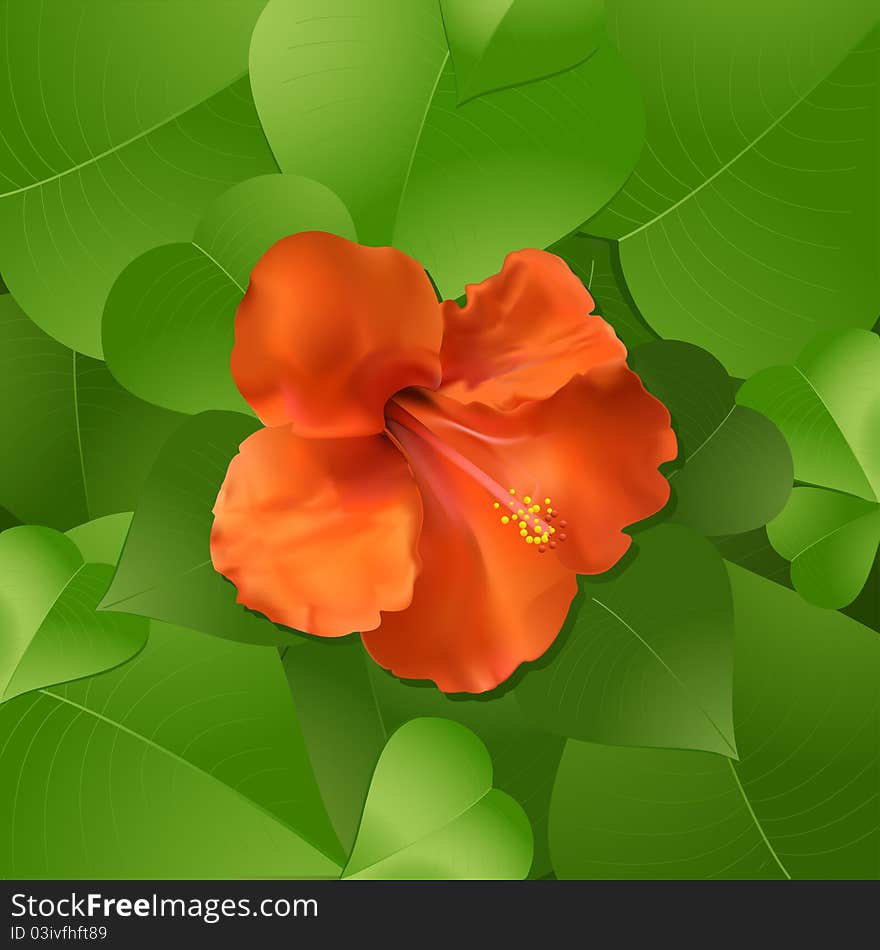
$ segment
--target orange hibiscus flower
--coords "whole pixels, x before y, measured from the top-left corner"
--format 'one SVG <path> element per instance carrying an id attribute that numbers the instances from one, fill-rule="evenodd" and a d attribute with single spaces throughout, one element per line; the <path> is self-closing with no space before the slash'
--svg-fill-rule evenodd
<path id="1" fill-rule="evenodd" d="M 523 662 L 539 657 L 553 643 L 576 591 L 576 574 L 606 572 L 631 544 L 621 529 L 662 509 L 669 496 L 668 483 L 656 468 L 677 454 L 668 411 L 626 366 L 626 349 L 603 318 L 592 314 L 594 300 L 561 259 L 540 250 L 510 253 L 500 273 L 467 289 L 467 303 L 439 302 L 421 265 L 396 249 L 364 247 L 329 234 L 309 231 L 278 241 L 257 264 L 236 317 L 232 372 L 238 387 L 266 426 L 245 441 L 230 466 L 215 505 L 211 545 L 213 566 L 236 585 L 240 602 L 275 621 L 315 635 L 335 638 L 358 630 L 374 660 L 401 677 L 431 679 L 444 691 L 482 692 L 500 684 Z"/>

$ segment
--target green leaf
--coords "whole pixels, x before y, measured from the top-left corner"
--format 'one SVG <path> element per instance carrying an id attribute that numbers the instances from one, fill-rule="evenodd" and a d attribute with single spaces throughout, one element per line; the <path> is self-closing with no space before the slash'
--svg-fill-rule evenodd
<path id="1" fill-rule="evenodd" d="M 209 545 L 213 506 L 229 462 L 242 442 L 260 426 L 255 418 L 229 412 L 206 412 L 186 421 L 166 442 L 146 480 L 115 575 L 100 605 L 101 609 L 136 614 L 183 625 L 211 634 L 255 644 L 289 644 L 291 634 L 278 628 L 266 618 L 236 603 L 236 588 L 212 568 Z"/>
<path id="2" fill-rule="evenodd" d="M 571 269 L 591 293 L 596 303 L 596 311 L 610 324 L 629 350 L 656 339 L 656 335 L 646 323 L 633 302 L 622 276 L 616 244 L 610 241 L 576 233 L 553 245 L 549 250 L 564 259 Z"/>
<path id="3" fill-rule="evenodd" d="M 366 666 L 373 662 L 365 653 L 359 637 L 333 638 L 309 637 L 292 641 L 283 653 L 283 664 L 314 772 L 328 813 L 344 850 L 348 853 L 352 848 L 374 768 L 388 736 Z"/>
<path id="4" fill-rule="evenodd" d="M 508 794 L 524 807 L 534 833 L 534 854 L 530 877 L 540 877 L 551 869 L 547 837 L 547 824 L 553 780 L 564 743 L 561 737 L 547 733 L 525 715 L 513 692 L 507 687 L 477 696 L 449 696 L 423 681 L 408 682 L 399 680 L 376 665 L 369 656 L 364 655 L 375 696 L 386 729 L 391 732 L 410 720 L 419 717 L 436 717 L 453 720 L 474 732 L 487 745 L 494 764 L 495 786 Z"/>
<path id="5" fill-rule="evenodd" d="M 820 606 L 840 608 L 854 600 L 865 583 L 880 542 L 880 428 L 880 338 L 868 331 L 852 330 L 818 336 L 804 349 L 793 366 L 769 367 L 746 382 L 737 396 L 738 401 L 765 414 L 779 426 L 791 447 L 796 478 L 822 488 L 797 488 L 784 511 L 768 528 L 771 543 L 781 555 L 792 561 L 792 582 L 803 597 Z"/>
<path id="6" fill-rule="evenodd" d="M 6 64 L 0 82 L 0 263 L 4 278 L 28 314 L 53 337 L 89 356 L 101 357 L 100 323 L 102 309 L 113 279 L 131 259 L 159 243 L 188 239 L 203 207 L 233 182 L 277 170 L 256 116 L 246 74 L 249 36 L 265 0 L 218 4 L 210 0 L 189 0 L 185 3 L 120 3 L 116 0 L 74 0 L 51 3 L 4 3 Z"/>
<path id="7" fill-rule="evenodd" d="M 455 80 L 437 0 L 304 0 L 294 5 L 282 0 L 270 0 L 253 33 L 250 60 L 254 96 L 267 136 L 282 170 L 322 181 L 340 196 L 351 212 L 361 240 L 370 244 L 393 244 L 423 262 L 444 297 L 460 297 L 465 284 L 499 271 L 505 252 L 524 247 L 545 247 L 568 233 L 602 205 L 620 187 L 635 162 L 643 137 L 638 88 L 616 51 L 604 44 L 583 64 L 556 76 L 457 105 Z"/>
<path id="8" fill-rule="evenodd" d="M 320 802 L 276 651 L 247 647 L 161 624 L 153 624 L 148 645 L 134 660 L 119 669 L 85 680 L 32 693 L 0 707 L 0 875 L 15 878 L 208 878 L 337 877 L 342 856 Z"/>
<path id="9" fill-rule="evenodd" d="M 168 434 L 180 423 L 182 416 L 146 404 L 121 388 L 101 362 L 82 355 L 54 341 L 28 319 L 10 295 L 0 298 L 0 440 L 8 451 L 0 470 L 0 501 L 23 522 L 46 524 L 63 530 L 106 514 L 133 509 L 148 469 Z M 65 311 L 56 301 L 56 310 Z"/>
<path id="10" fill-rule="evenodd" d="M 661 525 L 635 536 L 635 554 L 613 573 L 583 580 L 584 598 L 548 662 L 529 671 L 516 689 L 516 696 L 528 716 L 551 731 L 565 736 L 615 744 L 703 749 L 731 757 L 736 755 L 731 705 L 733 619 L 729 585 L 723 563 L 709 542 L 681 525 Z"/>
<path id="11" fill-rule="evenodd" d="M 794 457 L 794 475 L 801 481 L 853 494 L 872 502 L 880 500 L 880 441 L 877 437 L 877 423 L 880 412 L 880 337 L 868 331 L 852 330 L 831 334 L 822 334 L 809 343 L 792 365 L 768 368 L 743 384 L 737 397 L 738 403 L 751 407 L 772 419 L 785 435 Z"/>
<path id="12" fill-rule="evenodd" d="M 102 517 L 70 529 L 65 534 L 77 545 L 84 560 L 89 562 L 117 565 L 132 518 L 132 512 L 124 512 Z"/>
<path id="13" fill-rule="evenodd" d="M 561 72 L 583 62 L 605 39 L 605 12 L 602 0 L 585 0 L 576 4 L 563 0 L 484 0 L 479 4 L 464 0 L 440 0 L 447 41 L 454 66 L 459 103 L 491 91 L 535 80 Z"/>
<path id="14" fill-rule="evenodd" d="M 713 537 L 712 542 L 725 560 L 729 561 L 778 584 L 791 587 L 789 563 L 777 553 L 770 543 L 765 526 L 751 531 L 733 535 Z"/>
<path id="15" fill-rule="evenodd" d="M 357 879 L 521 879 L 527 875 L 532 859 L 532 834 L 526 816 L 514 799 L 492 787 L 492 763 L 484 744 L 466 728 L 448 720 L 426 718 L 413 720 L 396 731 L 387 742 L 375 770 L 355 845 L 342 876 Z"/>
<path id="16" fill-rule="evenodd" d="M 880 760 L 877 741 L 880 734 L 880 637 L 841 614 L 809 606 L 794 593 L 729 564 L 736 615 L 735 718 L 740 760 L 736 762 L 706 753 L 616 748 L 568 742 L 556 782 L 550 820 L 551 849 L 559 878 L 721 878 L 876 879 L 880 871 L 880 829 L 877 818 Z"/>
<path id="17" fill-rule="evenodd" d="M 647 115 L 646 147 L 625 186 L 583 230 L 619 240 L 621 261 L 629 288 L 647 322 L 662 336 L 692 342 L 716 354 L 731 374 L 743 378 L 770 364 L 789 361 L 820 328 L 871 327 L 878 317 L 878 235 L 873 194 L 876 172 L 876 109 L 877 31 L 866 36 L 878 19 L 875 0 L 855 0 L 851 3 L 745 0 L 734 5 L 683 0 L 646 5 L 638 0 L 608 0 L 609 33 L 640 77 Z"/>
<path id="18" fill-rule="evenodd" d="M 247 287 L 251 269 L 266 250 L 279 239 L 297 231 L 314 230 L 332 231 L 352 239 L 356 237 L 348 212 L 337 197 L 321 184 L 295 176 L 274 174 L 247 180 L 222 193 L 208 208 L 196 228 L 192 241 L 156 247 L 133 261 L 116 279 L 104 309 L 103 344 L 108 366 L 115 377 L 131 392 L 158 405 L 193 414 L 210 408 L 252 412 L 234 384 L 229 368 L 235 311 Z"/>
<path id="19" fill-rule="evenodd" d="M 640 346 L 630 354 L 629 364 L 641 377 L 647 389 L 669 408 L 679 443 L 679 456 L 669 476 L 677 500 L 671 518 L 709 536 L 747 532 L 763 525 L 778 514 L 790 496 L 792 481 L 792 456 L 779 430 L 759 413 L 737 406 L 734 400 L 738 382 L 729 377 L 719 362 L 711 355 L 690 344 L 676 341 L 657 341 Z"/>
<path id="20" fill-rule="evenodd" d="M 768 535 L 775 549 L 791 562 L 791 579 L 796 589 L 811 602 L 823 607 L 835 609 L 851 603 L 858 595 L 865 583 L 880 545 L 880 505 L 856 497 L 819 488 L 801 487 L 794 490 L 790 501 L 781 515 L 768 525 Z"/>
<path id="21" fill-rule="evenodd" d="M 0 533 L 0 624 L 3 634 L 0 644 L 0 704 L 26 692 L 56 683 L 90 675 L 125 662 L 143 647 L 148 633 L 148 623 L 140 618 L 97 614 L 95 608 L 112 575 L 112 567 L 102 564 L 87 564 L 73 541 L 52 529 L 33 526 L 19 526 Z"/>

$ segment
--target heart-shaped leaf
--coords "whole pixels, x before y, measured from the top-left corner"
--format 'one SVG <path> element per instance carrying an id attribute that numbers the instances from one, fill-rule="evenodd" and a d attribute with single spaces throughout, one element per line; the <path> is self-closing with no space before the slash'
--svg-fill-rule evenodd
<path id="1" fill-rule="evenodd" d="M 72 0 L 58 3 L 13 3 L 4 6 L 4 46 L 6 67 L 0 75 L 0 113 L 3 117 L 3 135 L 0 139 L 0 272 L 23 307 L 46 332 L 84 354 L 101 357 L 100 314 L 114 277 L 137 255 L 161 242 L 188 239 L 203 207 L 233 182 L 277 170 L 255 113 L 246 72 L 249 35 L 265 0 L 247 0 L 219 5 L 211 0 L 189 0 L 185 3 L 120 3 L 116 0 Z"/>
<path id="2" fill-rule="evenodd" d="M 557 734 L 606 743 L 703 749 L 729 756 L 736 756 L 731 707 L 732 647 L 732 608 L 729 585 L 722 560 L 708 541 L 681 525 L 661 525 L 635 536 L 636 555 L 610 574 L 583 580 L 584 599 L 549 660 L 528 671 L 515 691 L 518 699 L 529 717 Z"/>
<path id="3" fill-rule="evenodd" d="M 117 565 L 132 519 L 132 512 L 124 512 L 102 517 L 68 530 L 65 534 L 77 545 L 84 560 L 88 562 Z"/>
<path id="4" fill-rule="evenodd" d="M 440 0 L 446 35 L 454 67 L 459 103 L 487 92 L 539 79 L 568 69 L 585 60 L 604 41 L 605 13 L 603 0 L 581 0 L 574 4 L 567 0 L 480 0 Z"/>
<path id="5" fill-rule="evenodd" d="M 142 618 L 101 614 L 95 609 L 112 575 L 112 566 L 85 562 L 75 542 L 48 527 L 18 526 L 0 533 L 0 614 L 2 629 L 0 640 L 0 703 L 31 690 L 90 675 L 123 663 L 140 650 L 146 641 L 149 624 Z"/>
<path id="6" fill-rule="evenodd" d="M 871 198 L 876 184 L 876 76 L 880 46 L 876 29 L 877 13 L 875 0 L 854 0 L 850 3 L 747 0 L 733 4 L 607 0 L 610 33 L 640 77 L 647 115 L 646 148 L 625 186 L 583 230 L 619 240 L 623 274 L 642 315 L 661 336 L 695 343 L 715 354 L 730 373 L 743 379 L 764 367 L 792 359 L 819 328 L 871 327 L 877 318 L 878 283 L 876 210 Z"/>
<path id="7" fill-rule="evenodd" d="M 103 347 L 110 371 L 127 389 L 150 402 L 183 412 L 195 413 L 212 408 L 252 412 L 235 386 L 229 369 L 235 311 L 248 285 L 250 271 L 265 251 L 280 238 L 301 230 L 324 230 L 355 238 L 350 216 L 340 200 L 324 186 L 295 175 L 266 175 L 240 183 L 218 197 L 201 218 L 191 242 L 171 244 L 152 249 L 133 261 L 117 278 L 106 303 L 103 322 Z"/>
<path id="8" fill-rule="evenodd" d="M 186 421 L 165 444 L 146 480 L 114 578 L 99 607 L 104 610 L 131 613 L 187 626 L 216 636 L 260 644 L 288 645 L 291 635 L 261 616 L 236 603 L 236 588 L 212 568 L 209 545 L 213 506 L 230 460 L 236 453 L 240 444 L 260 426 L 255 418 L 232 412 L 205 412 Z"/>
<path id="9" fill-rule="evenodd" d="M 448 720 L 426 718 L 411 720 L 391 736 L 376 766 L 353 851 L 343 874 L 345 878 L 492 879 L 521 879 L 527 875 L 532 859 L 532 835 L 526 815 L 513 799 L 492 787 L 492 762 L 482 742 L 466 728 Z"/>
<path id="10" fill-rule="evenodd" d="M 39 690 L 0 706 L 0 873 L 5 878 L 196 878 L 337 877 L 343 857 L 320 801 L 276 651 L 240 645 L 154 622 L 147 646 L 130 662 L 113 671 L 62 686 Z"/>
<path id="11" fill-rule="evenodd" d="M 792 582 L 804 597 L 820 606 L 839 608 L 851 602 L 863 587 L 880 543 L 880 337 L 868 331 L 851 330 L 818 336 L 801 353 L 794 365 L 768 368 L 746 382 L 737 396 L 738 401 L 765 414 L 781 428 L 792 450 L 795 478 L 819 487 L 796 488 L 785 510 L 768 528 L 770 539 L 777 551 L 792 562 Z"/>
<path id="12" fill-rule="evenodd" d="M 880 825 L 877 820 L 880 712 L 880 640 L 877 633 L 835 612 L 811 607 L 793 592 L 729 564 L 736 613 L 735 716 L 739 762 L 700 752 L 623 748 L 568 742 L 556 781 L 550 817 L 550 841 L 556 873 L 560 878 L 721 878 L 876 879 L 880 873 Z"/>
<path id="13" fill-rule="evenodd" d="M 738 381 L 731 379 L 714 356 L 688 343 L 663 340 L 642 345 L 630 354 L 629 364 L 640 375 L 647 389 L 669 408 L 679 444 L 679 458 L 670 466 L 669 479 L 676 497 L 672 518 L 709 536 L 747 532 L 766 524 L 782 510 L 792 490 L 792 456 L 780 431 L 759 413 L 735 404 Z"/>
<path id="14" fill-rule="evenodd" d="M 341 197 L 351 212 L 361 241 L 371 244 L 393 244 L 423 262 L 444 297 L 460 297 L 465 284 L 499 271 L 505 253 L 523 247 L 544 247 L 561 238 L 602 206 L 624 182 L 641 148 L 642 126 L 638 89 L 618 53 L 606 43 L 581 65 L 550 78 L 457 104 L 454 74 L 437 0 L 309 0 L 270 0 L 253 31 L 250 60 L 254 96 L 266 134 L 282 170 L 322 181 Z"/>
<path id="15" fill-rule="evenodd" d="M 103 515 L 133 509 L 148 469 L 164 441 L 184 417 L 141 401 L 118 385 L 102 362 L 86 357 L 51 339 L 24 314 L 10 295 L 0 297 L 0 440 L 6 450 L 0 472 L 0 501 L 24 522 L 45 524 L 63 530 Z"/>

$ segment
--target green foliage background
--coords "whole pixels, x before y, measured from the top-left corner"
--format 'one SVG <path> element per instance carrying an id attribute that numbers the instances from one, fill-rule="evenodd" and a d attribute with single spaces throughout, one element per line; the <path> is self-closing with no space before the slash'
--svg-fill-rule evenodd
<path id="1" fill-rule="evenodd" d="M 880 874 L 880 231 L 880 29 L 872 0 L 710 3 L 625 0 L 182 0 L 168 4 L 109 0 L 2 0 L 0 121 L 0 877 L 264 877 L 877 878 Z M 569 262 L 630 351 L 630 364 L 670 409 L 681 452 L 666 472 L 674 496 L 664 512 L 633 529 L 634 547 L 608 575 L 585 578 L 555 647 L 490 695 L 446 697 L 429 684 L 397 681 L 367 658 L 357 636 L 324 642 L 278 626 L 236 604 L 234 589 L 210 567 L 211 507 L 231 456 L 259 424 L 232 384 L 228 364 L 234 312 L 256 259 L 280 236 L 309 228 L 399 247 L 420 259 L 445 297 L 498 270 L 507 251 L 546 246 Z"/>

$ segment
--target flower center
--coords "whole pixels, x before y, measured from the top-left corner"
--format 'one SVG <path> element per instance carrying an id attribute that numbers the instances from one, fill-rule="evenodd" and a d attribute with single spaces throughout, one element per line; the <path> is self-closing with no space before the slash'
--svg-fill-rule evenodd
<path id="1" fill-rule="evenodd" d="M 491 504 L 498 515 L 501 526 L 512 529 L 520 541 L 542 554 L 565 541 L 567 522 L 559 519 L 560 511 L 553 506 L 550 498 L 546 497 L 540 503 L 538 493 L 534 488 L 535 496 L 523 494 L 515 487 L 507 488 L 442 439 L 420 420 L 393 398 L 386 406 L 386 418 L 388 429 L 400 443 L 405 443 L 407 433 L 417 437 L 479 484 L 488 494 L 487 504 Z"/>

